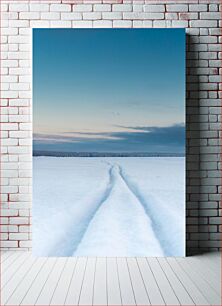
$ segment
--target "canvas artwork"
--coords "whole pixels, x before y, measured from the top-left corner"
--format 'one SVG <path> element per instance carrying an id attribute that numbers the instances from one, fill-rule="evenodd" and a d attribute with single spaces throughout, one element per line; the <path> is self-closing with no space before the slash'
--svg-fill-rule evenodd
<path id="1" fill-rule="evenodd" d="M 33 253 L 37 256 L 185 256 L 185 33 L 184 29 L 33 29 L 33 112 L 34 116 L 33 153 Z"/>

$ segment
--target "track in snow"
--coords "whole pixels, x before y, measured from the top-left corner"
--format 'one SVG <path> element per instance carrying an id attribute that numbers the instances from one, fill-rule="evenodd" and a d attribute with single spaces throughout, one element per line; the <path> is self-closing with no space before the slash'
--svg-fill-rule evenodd
<path id="1" fill-rule="evenodd" d="M 103 197 L 103 201 L 100 202 L 90 219 L 87 225 L 79 238 L 79 242 L 74 249 L 73 256 L 132 256 L 132 254 L 135 256 L 163 256 L 164 253 L 153 229 L 151 220 L 143 204 L 138 196 L 133 190 L 122 173 L 122 168 L 116 164 L 111 166 L 109 173 L 110 177 L 110 185 L 108 193 Z"/>
<path id="2" fill-rule="evenodd" d="M 108 172 L 109 176 L 105 190 L 97 190 L 94 192 L 90 202 L 88 204 L 88 210 L 83 213 L 79 217 L 78 222 L 72 222 L 72 220 L 76 219 L 76 211 L 74 210 L 67 211 L 63 213 L 64 220 L 66 225 L 64 229 L 63 234 L 58 240 L 51 248 L 47 256 L 72 256 L 85 233 L 88 226 L 93 218 L 96 214 L 100 207 L 106 200 L 109 196 L 114 184 L 113 167 L 109 166 Z"/>

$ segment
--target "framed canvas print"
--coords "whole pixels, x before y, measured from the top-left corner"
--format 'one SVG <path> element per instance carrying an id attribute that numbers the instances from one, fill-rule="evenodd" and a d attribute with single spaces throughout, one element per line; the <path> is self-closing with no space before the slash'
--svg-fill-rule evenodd
<path id="1" fill-rule="evenodd" d="M 185 33 L 184 29 L 33 29 L 33 112 L 34 116 L 33 153 L 33 253 L 37 256 L 185 256 Z"/>

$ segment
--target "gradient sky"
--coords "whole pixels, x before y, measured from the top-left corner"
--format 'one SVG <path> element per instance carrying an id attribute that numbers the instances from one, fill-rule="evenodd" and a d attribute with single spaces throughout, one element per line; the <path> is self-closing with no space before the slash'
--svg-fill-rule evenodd
<path id="1" fill-rule="evenodd" d="M 33 73 L 34 129 L 34 150 L 60 151 L 125 152 L 185 152 L 185 33 L 184 29 L 33 29 Z"/>

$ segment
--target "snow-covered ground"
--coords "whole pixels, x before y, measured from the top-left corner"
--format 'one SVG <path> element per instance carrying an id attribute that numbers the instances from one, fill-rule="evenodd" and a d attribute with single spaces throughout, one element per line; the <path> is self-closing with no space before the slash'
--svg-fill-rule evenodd
<path id="1" fill-rule="evenodd" d="M 34 157 L 33 173 L 34 177 L 33 196 L 33 254 L 39 256 L 185 256 L 185 157 L 101 157 L 90 158 L 74 157 Z"/>

